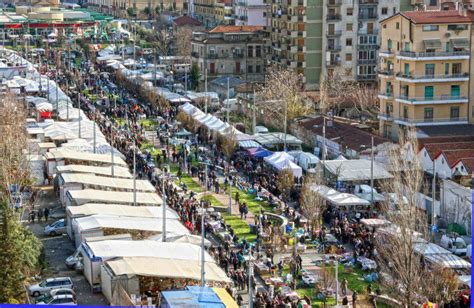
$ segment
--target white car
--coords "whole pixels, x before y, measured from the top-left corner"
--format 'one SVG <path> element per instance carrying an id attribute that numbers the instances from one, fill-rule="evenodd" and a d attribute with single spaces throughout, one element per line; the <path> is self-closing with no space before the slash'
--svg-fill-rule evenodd
<path id="1" fill-rule="evenodd" d="M 50 278 L 38 284 L 32 285 L 28 288 L 28 291 L 30 295 L 36 297 L 42 294 L 44 294 L 54 289 L 66 288 L 70 289 L 74 289 L 74 286 L 72 281 L 70 277 L 59 277 L 57 278 Z"/>
<path id="2" fill-rule="evenodd" d="M 48 302 L 56 296 L 63 295 L 72 295 L 74 300 L 76 299 L 76 295 L 74 290 L 66 288 L 62 288 L 58 289 L 54 289 L 36 298 L 36 303 L 47 302 Z"/>
<path id="3" fill-rule="evenodd" d="M 44 234 L 48 236 L 54 236 L 62 234 L 66 232 L 66 228 L 65 221 L 64 219 L 60 219 L 49 225 L 45 226 L 44 230 Z"/>
<path id="4" fill-rule="evenodd" d="M 49 301 L 45 302 L 40 302 L 36 304 L 40 305 L 77 305 L 77 304 L 73 296 L 74 295 L 55 295 L 57 296 L 53 296 Z"/>

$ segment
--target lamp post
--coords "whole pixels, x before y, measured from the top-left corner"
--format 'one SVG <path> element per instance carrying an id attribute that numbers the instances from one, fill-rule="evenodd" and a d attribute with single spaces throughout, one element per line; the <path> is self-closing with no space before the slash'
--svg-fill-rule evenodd
<path id="1" fill-rule="evenodd" d="M 248 266 L 248 270 L 249 288 L 249 308 L 253 308 L 253 293 L 252 278 L 254 274 L 254 272 L 253 259 L 251 255 L 249 255 Z"/>

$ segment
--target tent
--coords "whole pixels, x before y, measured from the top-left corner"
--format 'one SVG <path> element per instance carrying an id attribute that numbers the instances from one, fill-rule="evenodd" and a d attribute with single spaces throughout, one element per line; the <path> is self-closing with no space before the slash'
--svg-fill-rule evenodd
<path id="1" fill-rule="evenodd" d="M 349 206 L 366 205 L 370 205 L 369 201 L 362 199 L 352 194 L 339 192 L 331 188 L 324 185 L 313 185 L 311 188 L 312 191 L 319 194 L 326 200 L 332 204 L 338 206 Z"/>
<path id="2" fill-rule="evenodd" d="M 301 177 L 302 175 L 302 168 L 297 165 L 293 162 L 295 160 L 292 156 L 285 152 L 276 152 L 271 155 L 264 158 L 265 161 L 276 169 L 280 171 L 286 169 L 290 169 L 295 177 Z"/>
<path id="3" fill-rule="evenodd" d="M 360 159 L 358 160 L 326 160 L 323 164 L 327 172 L 336 178 L 337 181 L 365 181 L 371 179 L 371 160 Z M 384 179 L 389 179 L 393 176 L 385 169 L 383 165 L 377 162 L 374 162 L 373 167 L 373 177 L 375 180 Z"/>
<path id="4" fill-rule="evenodd" d="M 166 240 L 166 242 L 181 243 L 186 243 L 200 246 L 201 244 L 201 240 L 202 240 L 201 236 L 189 234 L 181 234 L 167 233 Z M 159 242 L 163 241 L 163 235 L 161 234 L 159 235 L 153 236 L 148 239 L 152 240 L 155 240 Z M 212 243 L 208 240 L 204 238 L 204 243 L 205 247 L 210 247 Z"/>
<path id="5" fill-rule="evenodd" d="M 247 149 L 247 151 L 251 157 L 256 158 L 264 158 L 273 154 L 273 152 L 266 149 L 262 147 L 259 147 L 255 148 Z"/>

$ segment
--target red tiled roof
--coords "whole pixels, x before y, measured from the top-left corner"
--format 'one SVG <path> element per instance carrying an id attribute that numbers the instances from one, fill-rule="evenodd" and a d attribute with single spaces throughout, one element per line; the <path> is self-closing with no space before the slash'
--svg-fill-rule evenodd
<path id="1" fill-rule="evenodd" d="M 474 158 L 474 149 L 463 149 L 459 150 L 444 150 L 439 154 L 444 156 L 448 164 L 451 168 L 456 164 L 462 159 L 467 158 Z"/>
<path id="2" fill-rule="evenodd" d="M 193 18 L 186 15 L 185 15 L 178 17 L 173 20 L 173 23 L 177 26 L 189 25 L 192 26 L 202 26 L 203 24 L 198 20 Z"/>
<path id="3" fill-rule="evenodd" d="M 474 158 L 463 158 L 459 160 L 463 163 L 463 164 L 466 169 L 467 173 L 473 174 L 472 173 L 474 170 Z"/>
<path id="4" fill-rule="evenodd" d="M 445 150 L 465 150 L 474 149 L 474 142 L 467 141 L 465 142 L 451 142 L 433 143 L 425 144 L 424 147 L 430 156 L 431 158 L 439 156 L 439 154 Z"/>
<path id="5" fill-rule="evenodd" d="M 474 136 L 452 136 L 448 137 L 435 137 L 419 138 L 418 141 L 418 150 L 421 151 L 424 147 L 427 144 L 440 143 L 461 142 L 474 142 Z"/>
<path id="6" fill-rule="evenodd" d="M 387 139 L 370 133 L 351 125 L 339 122 L 332 121 L 332 127 L 326 126 L 326 138 L 331 140 L 333 138 L 336 143 L 340 144 L 343 149 L 346 147 L 358 152 L 359 152 L 365 149 L 360 146 L 365 145 L 366 148 L 370 148 L 372 135 L 374 138 L 374 146 L 387 142 L 391 142 Z M 323 124 L 324 120 L 322 116 L 311 119 L 305 119 L 299 121 L 298 125 L 315 134 L 322 136 L 323 134 Z"/>
<path id="7" fill-rule="evenodd" d="M 465 14 L 463 14 L 456 10 L 448 10 L 446 11 L 416 11 L 402 12 L 401 15 L 405 17 L 411 21 L 416 24 L 427 24 L 456 23 L 470 23 L 474 22 L 474 14 L 468 10 Z"/>
<path id="8" fill-rule="evenodd" d="M 209 33 L 229 33 L 248 32 L 255 32 L 260 31 L 264 29 L 263 26 L 244 26 L 224 25 L 220 25 L 222 26 L 217 26 L 209 31 Z"/>

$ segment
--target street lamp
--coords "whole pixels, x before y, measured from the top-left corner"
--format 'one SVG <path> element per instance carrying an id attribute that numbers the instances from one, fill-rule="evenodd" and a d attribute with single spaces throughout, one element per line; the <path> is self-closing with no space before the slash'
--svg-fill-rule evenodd
<path id="1" fill-rule="evenodd" d="M 166 197 L 167 199 L 165 185 L 166 184 L 166 180 L 171 180 L 169 179 L 177 178 L 176 176 L 172 176 L 169 172 L 169 165 L 164 165 L 162 169 L 162 174 L 159 178 L 161 179 L 162 183 L 162 198 L 163 202 L 162 206 L 163 210 L 162 215 L 162 242 L 166 242 Z"/>

